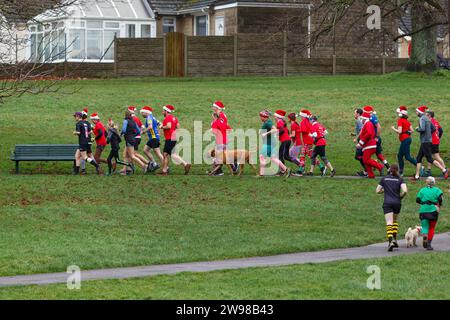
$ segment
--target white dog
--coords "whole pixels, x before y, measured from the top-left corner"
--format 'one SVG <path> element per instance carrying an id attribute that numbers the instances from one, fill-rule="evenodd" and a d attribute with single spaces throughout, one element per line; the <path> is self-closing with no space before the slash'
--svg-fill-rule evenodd
<path id="1" fill-rule="evenodd" d="M 419 235 L 422 229 L 420 226 L 416 226 L 414 229 L 410 228 L 408 230 L 405 235 L 405 239 L 407 243 L 407 248 L 414 247 L 412 246 L 416 247 L 417 245 L 416 243 Z"/>

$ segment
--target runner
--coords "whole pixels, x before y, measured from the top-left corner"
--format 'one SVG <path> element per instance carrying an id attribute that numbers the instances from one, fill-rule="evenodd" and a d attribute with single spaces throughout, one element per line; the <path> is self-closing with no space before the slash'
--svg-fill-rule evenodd
<path id="1" fill-rule="evenodd" d="M 314 144 L 314 140 L 311 136 L 312 132 L 312 126 L 310 120 L 312 113 L 308 110 L 304 109 L 298 114 L 302 119 L 300 126 L 301 135 L 302 143 L 302 149 L 300 159 L 300 167 L 296 174 L 301 174 L 306 172 L 306 157 L 311 159 L 313 151 Z M 325 167 L 321 164 L 318 158 L 315 165 L 319 166 L 321 172 L 325 171 Z"/>
<path id="2" fill-rule="evenodd" d="M 165 118 L 161 127 L 164 131 L 165 141 L 163 165 L 162 173 L 159 174 L 167 177 L 169 166 L 169 158 L 183 165 L 185 170 L 185 175 L 188 175 L 191 168 L 191 164 L 189 164 L 185 161 L 178 155 L 173 152 L 175 148 L 177 141 L 176 130 L 180 128 L 179 122 L 177 118 L 173 116 L 175 109 L 172 105 L 167 105 L 163 107 L 163 114 Z"/>
<path id="3" fill-rule="evenodd" d="M 91 124 L 87 121 L 82 119 L 88 115 L 84 115 L 80 112 L 75 112 L 74 117 L 76 122 L 76 126 L 75 130 L 73 134 L 78 136 L 79 147 L 76 154 L 76 164 L 74 173 L 79 175 L 81 160 L 86 161 L 95 167 L 98 175 L 100 173 L 99 166 L 93 158 L 87 155 L 92 154 L 91 147 Z"/>
<path id="4" fill-rule="evenodd" d="M 361 148 L 363 152 L 363 161 L 365 166 L 368 173 L 368 178 L 372 179 L 376 178 L 374 174 L 373 169 L 374 168 L 380 171 L 380 175 L 382 175 L 383 165 L 379 164 L 376 160 L 372 159 L 372 157 L 376 152 L 377 146 L 375 128 L 374 124 L 370 121 L 371 113 L 364 112 L 361 118 L 363 122 L 363 127 L 361 131 L 357 148 Z"/>
<path id="5" fill-rule="evenodd" d="M 132 164 L 121 161 L 119 157 L 120 144 L 122 140 L 118 131 L 117 127 L 112 119 L 109 119 L 108 122 L 107 143 L 110 144 L 111 150 L 109 155 L 107 159 L 108 167 L 108 171 L 107 176 L 111 176 L 114 171 L 115 173 L 117 164 L 121 164 L 128 167 L 134 172 L 134 167 Z M 114 165 L 112 162 L 113 158 L 115 160 Z"/>
<path id="6" fill-rule="evenodd" d="M 297 162 L 299 167 L 297 172 L 295 174 L 301 176 L 303 171 L 302 172 L 299 160 L 299 156 L 302 149 L 302 145 L 301 134 L 300 126 L 296 120 L 297 120 L 297 116 L 295 113 L 291 113 L 288 117 L 289 121 L 291 124 L 291 135 L 290 135 L 292 142 L 293 146 L 291 148 L 289 152 L 289 155 L 291 159 L 295 159 Z"/>
<path id="7" fill-rule="evenodd" d="M 376 152 L 377 158 L 383 163 L 387 170 L 389 170 L 390 166 L 383 154 L 382 144 L 381 131 L 382 128 L 377 115 L 373 107 L 371 106 L 365 106 L 362 111 L 369 113 L 371 117 L 370 116 L 370 120 L 373 124 L 375 129 L 376 137 L 376 147 L 377 145 Z"/>
<path id="8" fill-rule="evenodd" d="M 285 161 L 288 161 L 294 163 L 300 167 L 300 162 L 295 159 L 291 159 L 289 153 L 291 142 L 290 134 L 285 119 L 286 115 L 286 111 L 282 110 L 277 110 L 274 115 L 277 119 L 277 127 L 280 145 L 279 150 L 279 158 L 282 163 L 286 165 Z M 284 175 L 284 172 L 279 171 L 278 175 Z"/>
<path id="9" fill-rule="evenodd" d="M 403 178 L 405 164 L 404 159 L 408 161 L 416 167 L 417 165 L 417 161 L 411 155 L 410 149 L 412 141 L 411 137 L 413 130 L 412 126 L 408 119 L 408 109 L 404 106 L 400 106 L 396 111 L 398 115 L 399 119 L 397 123 L 397 128 L 392 125 L 392 130 L 399 135 L 400 145 L 399 151 L 397 156 L 399 164 L 399 173 Z"/>
<path id="10" fill-rule="evenodd" d="M 427 111 L 427 115 L 432 123 L 436 129 L 432 134 L 432 151 L 433 159 L 438 161 L 444 168 L 447 168 L 445 163 L 441 156 L 440 155 L 440 145 L 443 134 L 443 129 L 440 124 L 435 118 L 435 113 L 432 111 Z M 425 176 L 431 176 L 431 169 L 432 167 L 430 163 L 428 163 L 428 168 L 426 172 L 425 171 Z"/>
<path id="11" fill-rule="evenodd" d="M 225 107 L 223 103 L 217 100 L 212 106 L 213 112 L 212 117 L 211 130 L 215 137 L 215 157 L 213 161 L 213 165 L 212 169 L 211 174 L 215 176 L 223 176 L 224 174 L 222 169 L 223 165 L 223 152 L 227 151 L 228 145 L 228 131 L 230 128 L 228 124 L 228 119 L 224 112 Z"/>
<path id="12" fill-rule="evenodd" d="M 143 125 L 141 121 L 137 115 L 136 117 L 137 108 L 133 106 L 131 106 L 127 108 L 132 114 L 133 118 L 132 118 L 135 123 L 136 123 L 138 127 L 138 131 L 135 140 L 134 151 L 135 157 L 139 158 L 141 162 L 145 163 L 149 168 L 150 171 L 151 162 L 152 163 L 153 161 L 148 160 L 143 156 L 139 153 L 139 148 L 142 139 L 141 132 Z"/>
<path id="13" fill-rule="evenodd" d="M 263 123 L 261 131 L 262 131 L 261 135 L 263 139 L 262 147 L 260 155 L 260 176 L 265 176 L 265 168 L 268 162 L 275 164 L 284 175 L 288 175 L 290 172 L 284 164 L 277 157 L 273 152 L 274 141 L 271 137 L 279 131 L 277 129 L 273 123 L 270 118 L 270 112 L 266 110 L 259 112 L 260 119 Z M 269 158 L 269 161 L 266 159 Z"/>
<path id="14" fill-rule="evenodd" d="M 355 133 L 352 134 L 352 136 L 355 136 L 354 143 L 356 143 L 359 141 L 359 137 L 363 124 L 361 117 L 364 111 L 360 108 L 355 110 L 354 114 L 355 122 Z M 363 177 L 367 177 L 367 174 L 365 166 L 363 160 L 363 153 L 361 148 L 355 148 L 355 160 L 357 160 L 360 164 L 363 170 L 364 171 L 357 172 L 357 176 Z"/>
<path id="15" fill-rule="evenodd" d="M 160 149 L 160 141 L 159 128 L 160 124 L 158 120 L 153 116 L 153 109 L 148 106 L 144 106 L 140 111 L 141 115 L 144 117 L 145 121 L 141 134 L 147 133 L 149 139 L 144 149 L 144 153 L 150 161 L 150 171 L 155 171 L 161 167 L 155 161 L 153 156 L 151 152 L 153 150 L 160 161 L 162 163 L 164 159 Z"/>
<path id="16" fill-rule="evenodd" d="M 424 157 L 426 158 L 429 163 L 434 165 L 439 168 L 442 172 L 444 179 L 448 179 L 448 170 L 438 161 L 433 159 L 432 152 L 432 134 L 436 129 L 430 120 L 426 113 L 429 108 L 425 106 L 422 106 L 416 109 L 416 115 L 420 118 L 419 127 L 415 130 L 420 133 L 420 142 L 421 140 L 420 150 L 417 157 L 417 162 L 416 173 L 413 179 L 416 181 L 420 179 L 420 174 L 422 167 L 422 161 Z"/>
<path id="17" fill-rule="evenodd" d="M 423 241 L 423 247 L 429 250 L 433 250 L 432 245 L 432 241 L 434 237 L 435 229 L 438 219 L 441 207 L 443 203 L 443 193 L 440 189 L 435 186 L 436 182 L 435 178 L 429 176 L 426 181 L 427 186 L 420 190 L 417 196 L 416 202 L 420 205 L 420 217 L 422 229 Z"/>
<path id="18" fill-rule="evenodd" d="M 326 156 L 326 148 L 327 142 L 325 137 L 328 133 L 325 127 L 316 120 L 318 120 L 316 116 L 311 117 L 312 125 L 312 133 L 311 135 L 314 140 L 315 147 L 311 159 L 311 166 L 310 171 L 308 175 L 313 176 L 314 174 L 315 164 L 317 161 L 317 157 L 320 156 L 325 166 L 330 169 L 331 172 L 330 177 L 334 177 L 336 174 L 336 172 L 332 165 Z M 321 171 L 323 177 L 326 173 L 326 168 L 325 170 Z"/>
<path id="19" fill-rule="evenodd" d="M 136 123 L 133 119 L 134 119 L 133 113 L 128 109 L 125 114 L 125 120 L 124 118 L 121 134 L 121 136 L 124 136 L 126 144 L 125 156 L 126 162 L 130 163 L 134 162 L 140 166 L 146 174 L 148 171 L 148 163 L 142 162 L 140 158 L 136 156 L 135 151 L 136 137 L 139 133 L 140 129 Z M 125 175 L 128 173 L 127 171 L 123 172 L 122 170 L 121 174 Z"/>
<path id="20" fill-rule="evenodd" d="M 394 248 L 398 248 L 399 246 L 397 241 L 397 237 L 399 228 L 399 217 L 401 210 L 401 204 L 402 200 L 406 195 L 408 191 L 406 184 L 400 176 L 399 171 L 399 165 L 393 164 L 390 169 L 388 176 L 382 178 L 376 190 L 377 194 L 384 194 L 384 199 L 383 208 L 386 224 L 386 228 L 387 238 L 389 242 L 388 251 L 392 252 Z"/>
<path id="21" fill-rule="evenodd" d="M 93 113 L 90 118 L 94 125 L 93 133 L 95 138 L 96 144 L 96 148 L 94 156 L 95 161 L 99 164 L 103 163 L 108 164 L 107 160 L 101 158 L 101 156 L 104 150 L 107 145 L 107 132 L 104 126 L 100 120 L 99 116 L 97 113 Z"/>

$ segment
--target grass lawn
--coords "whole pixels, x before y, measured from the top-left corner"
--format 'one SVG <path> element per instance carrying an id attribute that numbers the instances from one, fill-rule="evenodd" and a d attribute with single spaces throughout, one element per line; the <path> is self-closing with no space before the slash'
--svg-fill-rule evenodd
<path id="1" fill-rule="evenodd" d="M 11 99 L 1 106 L 0 125 L 0 179 L 0 276 L 33 273 L 62 271 L 74 263 L 84 269 L 232 258 L 363 245 L 384 240 L 383 216 L 380 209 L 382 199 L 373 193 L 377 182 L 364 180 L 349 181 L 324 179 L 255 179 L 249 175 L 241 178 L 226 177 L 217 179 L 202 176 L 207 166 L 195 166 L 191 177 L 180 176 L 180 169 L 174 169 L 174 177 L 139 176 L 129 177 L 72 177 L 70 164 L 32 163 L 22 165 L 25 175 L 17 176 L 11 174 L 15 165 L 9 160 L 9 152 L 16 143 L 77 143 L 71 134 L 74 128 L 73 112 L 87 106 L 107 119 L 111 116 L 120 121 L 125 105 L 151 105 L 158 108 L 169 102 L 178 108 L 177 115 L 185 128 L 192 129 L 193 120 L 203 120 L 206 128 L 210 122 L 210 103 L 217 98 L 225 101 L 230 122 L 234 128 L 260 128 L 258 113 L 262 108 L 285 108 L 292 112 L 306 107 L 316 111 L 330 131 L 329 156 L 340 174 L 353 174 L 360 168 L 353 159 L 354 145 L 350 134 L 353 130 L 353 108 L 370 103 L 375 106 L 385 129 L 385 148 L 388 159 L 394 161 L 398 145 L 397 136 L 386 129 L 396 122 L 395 111 L 399 104 L 414 106 L 427 103 L 436 110 L 438 118 L 445 127 L 450 120 L 450 76 L 427 77 L 396 74 L 387 76 L 343 77 L 203 79 L 129 79 L 72 81 L 60 93 Z M 418 217 L 414 196 L 420 185 L 410 185 L 412 194 L 405 202 L 401 232 L 417 223 Z M 450 220 L 445 208 L 437 229 L 442 232 L 450 229 Z M 444 154 L 448 151 L 449 140 L 445 138 L 441 149 Z M 417 150 L 418 137 L 416 136 L 413 150 Z"/>
<path id="2" fill-rule="evenodd" d="M 0 299 L 165 299 L 294 299 L 397 299 L 401 300 L 450 299 L 448 266 L 450 262 L 450 253 L 433 253 L 389 258 L 339 262 L 314 265 L 301 265 L 284 267 L 260 268 L 204 273 L 187 273 L 171 276 L 162 276 L 124 280 L 92 281 L 82 282 L 81 290 L 68 290 L 65 284 L 58 285 L 0 288 Z M 366 273 L 367 267 L 377 265 L 381 271 L 381 290 L 367 290 L 366 283 L 370 274 Z"/>

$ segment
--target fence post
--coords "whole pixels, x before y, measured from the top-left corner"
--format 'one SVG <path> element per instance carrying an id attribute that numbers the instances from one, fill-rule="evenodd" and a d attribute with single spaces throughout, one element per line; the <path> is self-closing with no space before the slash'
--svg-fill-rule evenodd
<path id="1" fill-rule="evenodd" d="M 337 74 L 337 62 L 336 55 L 333 55 L 332 60 L 332 65 L 333 63 L 332 70 L 332 74 L 335 75 Z"/>
<path id="2" fill-rule="evenodd" d="M 167 75 L 167 37 L 165 34 L 163 37 L 163 77 L 166 77 Z"/>
<path id="3" fill-rule="evenodd" d="M 19 42 L 18 36 L 16 33 L 15 49 L 15 61 L 16 59 L 15 63 L 18 64 L 19 60 L 18 62 L 18 52 L 19 48 L 18 45 L 19 47 L 18 40 Z"/>
<path id="4" fill-rule="evenodd" d="M 287 37 L 287 33 L 288 32 L 284 31 L 283 36 L 283 77 L 286 77 L 287 75 L 287 41 L 288 41 Z"/>
<path id="5" fill-rule="evenodd" d="M 114 37 L 114 72 L 117 77 L 118 75 L 118 45 L 117 34 L 115 34 Z"/>
<path id="6" fill-rule="evenodd" d="M 386 73 L 386 58 L 384 54 L 382 57 L 382 74 L 385 75 Z"/>
<path id="7" fill-rule="evenodd" d="M 188 37 L 185 33 L 184 38 L 184 76 L 187 77 L 188 75 L 188 70 L 189 72 L 188 65 Z"/>
<path id="8" fill-rule="evenodd" d="M 234 76 L 237 76 L 238 74 L 238 34 L 235 34 L 234 37 L 234 71 Z"/>

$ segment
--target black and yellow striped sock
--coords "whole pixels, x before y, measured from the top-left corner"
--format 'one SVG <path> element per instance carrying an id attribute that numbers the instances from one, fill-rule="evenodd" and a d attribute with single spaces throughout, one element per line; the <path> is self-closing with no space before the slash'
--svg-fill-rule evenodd
<path id="1" fill-rule="evenodd" d="M 394 239 L 397 239 L 397 237 L 399 229 L 399 223 L 395 222 L 392 227 L 392 231 Z"/>
<path id="2" fill-rule="evenodd" d="M 388 241 L 392 241 L 393 235 L 393 226 L 391 225 L 387 225 L 386 228 L 387 238 L 390 240 Z"/>

